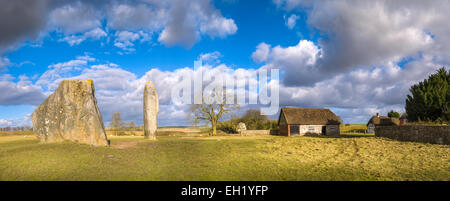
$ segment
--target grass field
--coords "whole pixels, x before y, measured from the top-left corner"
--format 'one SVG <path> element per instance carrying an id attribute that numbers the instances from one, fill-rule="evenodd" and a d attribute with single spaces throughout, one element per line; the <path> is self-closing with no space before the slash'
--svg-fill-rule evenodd
<path id="1" fill-rule="evenodd" d="M 247 137 L 229 136 L 207 137 L 203 136 L 189 137 L 189 135 L 177 136 L 159 136 L 157 141 L 147 141 L 137 136 L 133 137 L 125 136 L 111 137 L 111 147 L 94 147 L 71 143 L 41 144 L 34 136 L 16 135 L 1 135 L 0 140 L 0 180 L 446 180 L 450 180 L 450 146 L 395 141 L 371 136 L 311 137 L 292 137 L 270 136 Z"/>

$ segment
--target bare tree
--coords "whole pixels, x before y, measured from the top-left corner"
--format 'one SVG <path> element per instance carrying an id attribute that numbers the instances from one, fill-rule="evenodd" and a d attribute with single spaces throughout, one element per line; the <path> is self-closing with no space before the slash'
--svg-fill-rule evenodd
<path id="1" fill-rule="evenodd" d="M 121 128 L 124 123 L 120 112 L 117 112 L 112 114 L 112 119 L 110 123 L 110 125 L 112 128 L 116 136 L 119 132 L 120 132 L 122 128 Z"/>
<path id="2" fill-rule="evenodd" d="M 231 114 L 235 110 L 239 108 L 239 104 L 235 104 L 235 96 L 231 104 L 227 103 L 226 96 L 226 90 L 216 90 L 211 94 L 214 96 L 207 96 L 204 94 L 199 94 L 202 96 L 203 104 L 192 104 L 190 107 L 191 112 L 190 116 L 192 116 L 194 125 L 197 125 L 198 123 L 205 122 L 211 125 L 211 131 L 210 135 L 217 135 L 217 125 L 222 119 L 224 117 Z"/>

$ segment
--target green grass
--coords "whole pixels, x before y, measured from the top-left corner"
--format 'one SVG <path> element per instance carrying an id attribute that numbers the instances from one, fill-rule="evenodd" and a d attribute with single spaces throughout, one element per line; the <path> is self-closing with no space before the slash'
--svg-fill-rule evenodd
<path id="1" fill-rule="evenodd" d="M 347 135 L 340 137 L 292 137 L 270 136 L 245 137 L 233 136 L 205 137 L 191 137 L 159 136 L 157 141 L 147 141 L 139 137 L 111 137 L 111 147 L 94 147 L 71 143 L 57 143 L 41 144 L 34 137 L 14 136 L 0 136 L 0 180 L 446 180 L 450 180 L 450 157 L 448 145 L 436 145 L 388 140 L 383 138 Z"/>
<path id="2" fill-rule="evenodd" d="M 363 131 L 367 129 L 367 126 L 364 124 L 351 124 L 347 126 L 345 124 L 341 124 L 340 129 L 340 130 L 345 132 L 346 131 L 352 131 L 354 130 L 359 131 Z"/>

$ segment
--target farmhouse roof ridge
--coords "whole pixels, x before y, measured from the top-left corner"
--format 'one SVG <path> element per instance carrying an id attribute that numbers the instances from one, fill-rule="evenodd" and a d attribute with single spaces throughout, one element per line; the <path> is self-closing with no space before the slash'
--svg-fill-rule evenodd
<path id="1" fill-rule="evenodd" d="M 282 107 L 281 110 L 280 115 L 284 115 L 286 120 L 287 124 L 312 125 L 339 125 L 340 121 L 339 117 L 334 114 L 330 109 L 324 108 L 306 108 L 286 107 Z"/>
<path id="2" fill-rule="evenodd" d="M 399 125 L 400 123 L 399 119 L 397 118 L 393 118 L 386 116 L 372 116 L 367 125 L 372 124 L 370 123 L 377 125 Z"/>

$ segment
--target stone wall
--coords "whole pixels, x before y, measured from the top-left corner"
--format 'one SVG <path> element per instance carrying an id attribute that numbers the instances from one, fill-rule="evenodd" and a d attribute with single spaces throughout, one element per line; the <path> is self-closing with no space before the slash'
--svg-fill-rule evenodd
<path id="1" fill-rule="evenodd" d="M 428 125 L 404 125 L 400 126 L 376 126 L 375 131 L 375 135 L 379 137 L 384 137 L 396 140 L 403 141 L 409 141 L 429 143 L 438 144 L 450 144 L 450 126 Z"/>
<path id="2" fill-rule="evenodd" d="M 249 136 L 264 135 L 269 135 L 271 134 L 271 130 L 244 130 L 242 134 L 245 136 Z"/>

